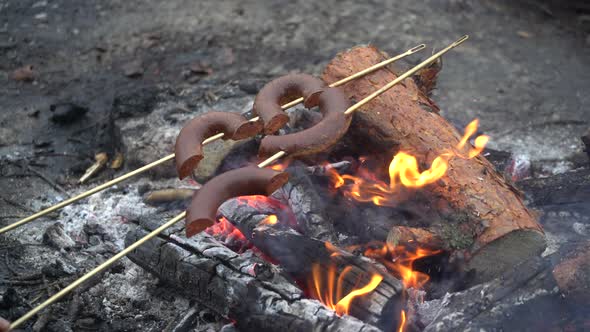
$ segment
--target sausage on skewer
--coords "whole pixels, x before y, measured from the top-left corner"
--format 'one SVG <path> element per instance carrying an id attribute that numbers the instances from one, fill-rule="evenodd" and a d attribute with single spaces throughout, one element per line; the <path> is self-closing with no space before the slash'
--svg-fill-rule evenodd
<path id="1" fill-rule="evenodd" d="M 186 233 L 188 238 L 202 231 L 216 222 L 218 208 L 222 203 L 231 198 L 250 195 L 264 195 L 269 196 L 288 181 L 288 173 L 278 172 L 268 168 L 259 168 L 255 166 L 248 166 L 229 171 L 219 175 L 210 180 L 199 189 L 194 195 L 190 205 L 187 210 L 186 223 Z"/>
<path id="2" fill-rule="evenodd" d="M 347 131 L 351 121 L 351 116 L 343 114 L 351 104 L 349 100 L 342 90 L 337 88 L 327 88 L 319 95 L 319 108 L 323 116 L 322 120 L 312 127 L 306 129 L 295 133 L 280 136 L 276 135 L 268 135 L 262 139 L 259 149 L 259 157 L 264 158 L 283 150 L 290 157 L 313 154 L 326 150 L 338 142 Z"/>
<path id="3" fill-rule="evenodd" d="M 302 96 L 305 108 L 311 108 L 318 105 L 320 93 L 325 89 L 326 85 L 322 80 L 310 75 L 304 74 L 290 74 L 278 78 L 266 84 L 256 96 L 253 107 L 253 113 L 259 116 L 264 124 L 264 134 L 270 134 L 275 133 L 289 121 L 289 117 L 283 110 L 281 106 Z"/>
<path id="4" fill-rule="evenodd" d="M 192 171 L 198 164 L 203 157 L 202 145 L 203 141 L 209 137 L 224 132 L 223 139 L 239 140 L 254 136 L 262 130 L 262 124 L 258 122 L 251 122 L 239 114 L 227 112 L 209 112 L 191 120 L 183 127 L 176 140 L 175 151 L 176 167 L 179 178 L 182 179 L 190 175 Z"/>

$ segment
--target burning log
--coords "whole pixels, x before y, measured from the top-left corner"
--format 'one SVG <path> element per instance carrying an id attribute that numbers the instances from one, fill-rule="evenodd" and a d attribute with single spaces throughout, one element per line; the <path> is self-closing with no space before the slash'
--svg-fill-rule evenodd
<path id="1" fill-rule="evenodd" d="M 467 258 L 467 269 L 476 271 L 476 282 L 489 280 L 511 267 L 539 254 L 545 247 L 544 233 L 533 214 L 526 208 L 518 191 L 497 172 L 491 163 L 481 156 L 474 156 L 470 158 L 456 158 L 448 161 L 448 170 L 438 181 L 421 188 L 422 194 L 427 196 L 426 203 L 439 214 L 439 218 L 433 222 L 431 229 L 437 230 L 448 247 Z M 431 164 L 435 158 L 464 143 L 455 128 L 437 113 L 437 107 L 417 86 L 414 81 L 407 79 L 404 84 L 395 87 L 363 107 L 355 116 L 348 133 L 359 149 L 371 149 L 372 151 L 356 151 L 364 154 L 390 152 L 393 148 L 422 158 L 424 163 Z M 374 47 L 357 47 L 340 54 L 328 65 L 323 75 L 325 81 L 332 82 L 382 59 L 385 55 Z M 376 72 L 342 86 L 349 98 L 358 100 L 371 91 L 396 77 L 396 73 L 392 69 Z"/>
<path id="2" fill-rule="evenodd" d="M 305 236 L 282 223 L 269 223 L 264 221 L 273 213 L 271 205 L 266 209 L 260 205 L 249 204 L 242 199 L 233 199 L 221 206 L 220 212 L 226 219 L 231 221 L 254 245 L 272 260 L 277 262 L 291 277 L 300 282 L 307 280 L 313 275 L 319 275 L 326 276 L 327 281 L 324 285 L 337 281 L 329 279 L 331 275 L 340 278 L 344 289 L 337 291 L 343 294 L 349 293 L 359 285 L 366 285 L 373 275 L 379 275 L 382 279 L 373 291 L 350 303 L 348 313 L 368 323 L 389 331 L 398 325 L 397 316 L 403 307 L 402 302 L 404 291 L 402 283 L 383 268 L 379 267 L 368 259 L 350 254 L 337 248 L 332 244 Z M 328 294 L 329 302 L 337 302 L 341 298 Z M 316 280 L 313 286 L 318 287 L 321 281 Z M 321 288 L 320 293 L 330 292 Z"/>
<path id="3" fill-rule="evenodd" d="M 182 229 L 177 228 L 155 238 L 127 256 L 135 263 L 154 274 L 164 282 L 176 287 L 187 297 L 197 301 L 223 316 L 232 319 L 239 330 L 275 331 L 284 329 L 302 331 L 320 330 L 325 331 L 342 331 L 375 332 L 380 331 L 376 327 L 366 324 L 351 316 L 339 316 L 317 301 L 306 299 L 301 290 L 277 272 L 270 264 L 249 252 L 238 254 L 232 251 L 206 233 L 201 233 L 189 239 L 185 239 Z M 158 224 L 144 219 L 140 227 L 130 232 L 126 239 L 126 244 L 130 244 L 143 236 Z"/>

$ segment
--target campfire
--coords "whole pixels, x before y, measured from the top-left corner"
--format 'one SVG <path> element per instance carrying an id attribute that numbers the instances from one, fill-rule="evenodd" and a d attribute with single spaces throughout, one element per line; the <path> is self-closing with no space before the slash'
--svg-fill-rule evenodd
<path id="1" fill-rule="evenodd" d="M 436 59 L 468 38 L 463 37 L 409 71 L 402 74 L 387 66 L 384 53 L 373 47 L 357 47 L 341 53 L 327 65 L 321 79 L 302 74 L 289 74 L 269 82 L 255 98 L 250 121 L 242 114 L 213 111 L 189 121 L 178 135 L 174 153 L 131 173 L 4 228 L 1 234 L 174 158 L 179 179 L 195 184 L 194 170 L 207 154 L 202 146 L 219 139 L 245 140 L 257 149 L 258 157 L 235 148 L 223 161 L 216 176 L 200 183 L 185 211 L 157 224 L 141 218 L 126 236 L 126 248 L 11 323 L 0 318 L 0 331 L 11 331 L 24 325 L 30 318 L 124 257 L 233 323 L 239 330 L 418 331 L 440 331 L 466 328 L 481 312 L 470 311 L 471 303 L 489 309 L 488 298 L 502 305 L 508 294 L 541 275 L 540 255 L 546 247 L 546 237 L 535 212 L 526 207 L 522 193 L 485 158 L 488 136 L 479 134 L 477 118 L 461 129 L 445 120 L 429 96 L 435 81 Z M 575 264 L 558 269 L 552 282 L 535 280 L 534 288 L 549 292 L 570 283 L 566 272 L 580 268 Z M 424 47 L 416 47 L 393 59 L 413 54 Z M 290 113 L 284 111 L 300 103 L 306 106 Z M 573 259 L 584 260 L 583 253 Z"/>

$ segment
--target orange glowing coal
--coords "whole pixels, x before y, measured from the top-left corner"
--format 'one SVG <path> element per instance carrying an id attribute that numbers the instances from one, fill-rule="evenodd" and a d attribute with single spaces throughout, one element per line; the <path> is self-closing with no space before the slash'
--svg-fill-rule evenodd
<path id="1" fill-rule="evenodd" d="M 276 171 L 280 171 L 281 172 L 287 169 L 290 163 L 290 161 L 283 161 L 285 162 L 278 163 L 271 166 L 269 167 L 272 169 Z"/>
<path id="2" fill-rule="evenodd" d="M 276 215 L 269 215 L 260 222 L 259 225 L 274 225 L 278 223 L 278 219 Z"/>
<path id="3" fill-rule="evenodd" d="M 377 205 L 393 206 L 400 200 L 397 196 L 399 186 L 410 188 L 418 188 L 435 182 L 444 176 L 448 168 L 449 162 L 452 158 L 472 159 L 482 152 L 489 139 L 486 135 L 478 136 L 474 141 L 474 145 L 468 149 L 466 156 L 460 152 L 464 149 L 470 137 L 474 135 L 478 127 L 478 120 L 474 119 L 465 129 L 465 133 L 455 148 L 442 153 L 435 158 L 428 169 L 421 171 L 416 157 L 406 152 L 400 151 L 393 158 L 389 166 L 389 184 L 370 176 L 341 175 L 334 169 L 329 170 L 329 175 L 333 184 L 334 188 L 340 188 L 344 195 L 362 202 L 372 202 Z"/>
<path id="4" fill-rule="evenodd" d="M 373 274 L 367 284 L 361 287 L 355 287 L 344 295 L 345 289 L 345 278 L 352 270 L 352 266 L 347 266 L 338 273 L 335 265 L 329 265 L 327 272 L 322 269 L 322 265 L 314 264 L 312 267 L 312 275 L 308 282 L 308 289 L 312 297 L 320 301 L 329 308 L 333 310 L 339 315 L 349 314 L 350 307 L 353 299 L 362 296 L 371 292 L 378 286 L 383 279 L 381 275 L 377 274 Z M 357 283 L 360 281 L 357 278 Z"/>
<path id="5" fill-rule="evenodd" d="M 228 241 L 235 240 L 243 243 L 247 243 L 248 241 L 244 234 L 232 224 L 224 217 L 220 217 L 219 222 L 205 229 L 205 232 L 219 239 Z"/>

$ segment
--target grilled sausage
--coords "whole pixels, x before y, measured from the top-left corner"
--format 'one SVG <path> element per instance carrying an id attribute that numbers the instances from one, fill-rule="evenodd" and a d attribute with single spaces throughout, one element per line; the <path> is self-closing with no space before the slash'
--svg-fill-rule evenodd
<path id="1" fill-rule="evenodd" d="M 310 75 L 304 74 L 289 74 L 276 79 L 265 85 L 256 96 L 253 108 L 254 114 L 260 116 L 264 125 L 264 134 L 270 134 L 275 133 L 289 121 L 288 115 L 283 111 L 281 106 L 298 98 L 303 97 L 304 106 L 308 108 L 317 106 L 319 99 L 319 95 L 326 86 L 323 81 Z"/>
<path id="2" fill-rule="evenodd" d="M 269 196 L 288 181 L 288 174 L 275 171 L 268 168 L 260 168 L 253 166 L 245 167 L 226 172 L 215 177 L 202 186 L 200 190 L 195 193 L 190 205 L 187 210 L 186 223 L 186 233 L 188 238 L 202 231 L 216 222 L 217 212 L 220 205 L 230 198 L 249 195 L 264 195 Z"/>
<path id="3" fill-rule="evenodd" d="M 262 130 L 262 124 L 258 122 L 250 122 L 239 114 L 227 112 L 210 112 L 194 118 L 185 125 L 180 132 L 176 140 L 175 151 L 176 168 L 179 178 L 182 179 L 190 175 L 192 171 L 203 157 L 202 142 L 207 138 L 213 135 L 223 132 L 224 134 L 223 139 L 229 139 L 238 140 L 254 136 Z"/>
<path id="4" fill-rule="evenodd" d="M 261 142 L 259 149 L 259 157 L 264 158 L 272 155 L 280 151 L 286 152 L 289 157 L 318 153 L 327 149 L 337 143 L 347 131 L 351 121 L 351 116 L 343 114 L 351 104 L 349 100 L 342 90 L 335 88 L 328 88 L 321 93 L 319 97 L 319 102 L 320 110 L 323 116 L 322 120 L 314 126 L 298 132 L 282 136 L 274 135 L 267 135 Z"/>

